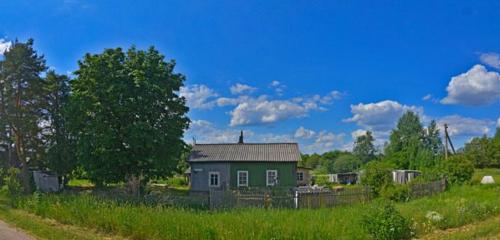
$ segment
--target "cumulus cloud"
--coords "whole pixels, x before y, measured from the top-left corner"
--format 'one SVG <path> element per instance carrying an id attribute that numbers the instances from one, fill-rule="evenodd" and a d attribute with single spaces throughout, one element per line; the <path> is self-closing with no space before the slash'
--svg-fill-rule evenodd
<path id="1" fill-rule="evenodd" d="M 440 101 L 444 104 L 457 104 L 477 106 L 480 105 L 486 105 L 500 100 L 500 74 L 492 71 L 488 72 L 484 66 L 479 64 L 474 66 L 466 72 L 452 78 L 447 87 L 448 95 Z"/>
<path id="2" fill-rule="evenodd" d="M 500 116 L 497 120 L 497 127 L 499 127 L 500 129 Z"/>
<path id="3" fill-rule="evenodd" d="M 341 147 L 345 144 L 344 143 L 345 134 L 341 133 L 339 134 L 335 134 L 331 132 L 325 131 L 320 131 L 316 136 L 313 143 L 309 144 L 305 144 L 303 148 L 305 152 L 310 153 L 314 152 L 318 153 L 322 153 L 333 150 L 336 147 Z"/>
<path id="4" fill-rule="evenodd" d="M 190 125 L 190 127 L 186 134 L 186 137 L 191 138 L 195 138 L 198 143 L 237 143 L 240 133 L 240 129 L 225 128 L 223 129 L 215 127 L 211 122 L 204 120 L 193 120 Z M 247 129 L 244 133 L 245 139 L 252 137 L 255 134 L 251 131 Z M 186 141 L 190 142 L 192 140 L 187 138 Z"/>
<path id="5" fill-rule="evenodd" d="M 316 133 L 312 130 L 307 129 L 302 126 L 296 130 L 296 131 L 294 135 L 295 138 L 302 138 L 307 139 L 312 138 L 315 134 Z"/>
<path id="6" fill-rule="evenodd" d="M 281 83 L 281 82 L 274 80 L 274 82 L 273 80 L 269 86 L 276 92 L 276 94 L 280 96 L 283 95 L 283 94 L 285 90 L 286 86 Z"/>
<path id="7" fill-rule="evenodd" d="M 425 95 L 423 98 L 422 96 L 422 100 L 426 101 L 432 99 L 432 95 L 430 94 Z"/>
<path id="8" fill-rule="evenodd" d="M 0 39 L 0 55 L 2 55 L 12 46 L 12 42 L 4 40 L 5 39 Z"/>
<path id="9" fill-rule="evenodd" d="M 257 88 L 244 84 L 243 84 L 238 83 L 230 87 L 230 92 L 235 95 L 245 93 L 245 92 L 250 93 L 254 92 Z"/>
<path id="10" fill-rule="evenodd" d="M 491 128 L 495 125 L 494 121 L 486 119 L 477 119 L 459 116 L 460 115 L 451 115 L 440 118 L 437 122 L 439 127 L 441 128 L 440 131 L 442 134 L 444 131 L 444 123 L 448 124 L 448 131 L 451 136 L 468 136 L 472 137 L 475 136 L 479 136 L 490 133 Z"/>
<path id="11" fill-rule="evenodd" d="M 216 101 L 212 99 L 218 96 L 218 95 L 214 90 L 210 88 L 205 85 L 199 85 L 195 84 L 193 85 L 189 85 L 181 88 L 179 92 L 180 92 L 180 96 L 185 97 L 187 101 L 187 105 L 191 108 L 196 109 L 209 109 L 215 106 Z"/>
<path id="12" fill-rule="evenodd" d="M 485 64 L 494 68 L 500 69 L 500 55 L 496 53 L 482 53 L 480 56 L 480 61 Z"/>
<path id="13" fill-rule="evenodd" d="M 370 103 L 366 104 L 360 103 L 356 105 L 351 105 L 351 113 L 353 114 L 352 118 L 344 119 L 344 122 L 353 122 L 362 127 L 373 132 L 385 132 L 389 131 L 394 128 L 396 124 L 398 119 L 407 111 L 412 111 L 417 113 L 422 116 L 423 114 L 423 108 L 414 106 L 409 106 L 401 104 L 399 102 L 388 100 L 375 103 Z"/>

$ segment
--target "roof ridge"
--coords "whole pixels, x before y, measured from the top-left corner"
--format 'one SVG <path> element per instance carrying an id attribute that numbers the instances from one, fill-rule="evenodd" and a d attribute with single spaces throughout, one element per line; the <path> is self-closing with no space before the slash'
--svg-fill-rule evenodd
<path id="1" fill-rule="evenodd" d="M 299 144 L 296 142 L 273 142 L 271 143 L 196 143 L 196 145 L 263 145 L 280 144 Z"/>

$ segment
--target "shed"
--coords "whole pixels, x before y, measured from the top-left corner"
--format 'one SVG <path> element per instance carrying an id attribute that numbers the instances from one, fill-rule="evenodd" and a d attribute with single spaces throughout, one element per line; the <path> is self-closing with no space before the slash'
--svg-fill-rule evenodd
<path id="1" fill-rule="evenodd" d="M 335 183 L 346 184 L 356 184 L 358 181 L 358 173 L 354 172 L 350 172 L 346 173 L 343 173 L 329 174 L 329 182 Z"/>
<path id="2" fill-rule="evenodd" d="M 313 168 L 303 167 L 297 167 L 297 185 L 300 186 L 306 186 L 311 185 L 312 177 L 311 173 L 312 169 Z"/>
<path id="3" fill-rule="evenodd" d="M 36 170 L 38 171 L 33 171 L 33 176 L 34 180 L 37 190 L 39 190 L 43 192 L 56 192 L 60 190 L 61 190 L 58 177 L 57 174 L 48 171 L 44 171 Z"/>
<path id="4" fill-rule="evenodd" d="M 421 174 L 421 172 L 416 170 L 395 170 L 392 172 L 393 180 L 396 183 L 404 184 L 409 182 L 413 179 Z"/>

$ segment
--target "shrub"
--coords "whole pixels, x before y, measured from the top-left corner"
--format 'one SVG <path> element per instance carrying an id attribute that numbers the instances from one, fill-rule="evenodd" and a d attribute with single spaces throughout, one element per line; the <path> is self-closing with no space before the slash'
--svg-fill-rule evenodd
<path id="1" fill-rule="evenodd" d="M 380 194 L 383 198 L 394 201 L 401 202 L 405 202 L 409 200 L 410 198 L 409 190 L 409 186 L 405 184 L 400 184 L 396 185 L 392 184 L 391 185 L 387 185 L 382 189 Z"/>
<path id="2" fill-rule="evenodd" d="M 410 239 L 412 236 L 412 230 L 410 226 L 410 222 L 401 215 L 395 208 L 392 204 L 388 203 L 380 203 L 374 205 L 369 211 L 366 215 L 364 215 L 361 222 L 364 229 L 370 233 L 374 239 L 379 240 L 399 240 Z"/>
<path id="3" fill-rule="evenodd" d="M 381 189 L 388 185 L 392 184 L 391 172 L 393 168 L 388 164 L 383 162 L 377 161 L 373 161 L 366 164 L 364 173 L 362 176 L 361 182 L 365 185 L 369 186 L 375 195 L 379 194 Z"/>
<path id="4" fill-rule="evenodd" d="M 328 186 L 332 184 L 329 183 L 329 179 L 328 175 L 317 175 L 314 180 L 314 184 L 320 186 Z"/>
<path id="5" fill-rule="evenodd" d="M 4 180 L 6 190 L 9 195 L 10 198 L 14 200 L 23 192 L 23 188 L 19 180 L 20 170 L 17 168 L 12 167 L 8 169 L 7 174 Z"/>
<path id="6" fill-rule="evenodd" d="M 459 155 L 454 155 L 450 157 L 447 161 L 444 161 L 443 165 L 443 169 L 447 178 L 448 182 L 452 184 L 462 184 L 470 181 L 472 177 L 474 172 L 474 168 L 473 164 L 466 156 L 462 154 L 457 154 Z"/>
<path id="7" fill-rule="evenodd" d="M 186 181 L 185 177 L 179 176 L 175 176 L 168 178 L 166 182 L 168 186 L 173 187 L 178 187 L 187 186 L 188 184 L 187 179 Z"/>

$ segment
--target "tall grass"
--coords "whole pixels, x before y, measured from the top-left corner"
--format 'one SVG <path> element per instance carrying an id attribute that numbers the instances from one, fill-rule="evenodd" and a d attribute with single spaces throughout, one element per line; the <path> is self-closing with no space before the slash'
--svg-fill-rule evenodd
<path id="1" fill-rule="evenodd" d="M 117 234 L 135 239 L 370 239 L 369 235 L 361 226 L 361 217 L 370 204 L 346 206 L 328 209 L 303 209 L 299 210 L 289 209 L 242 209 L 215 212 L 158 206 L 154 207 L 142 205 L 131 204 L 98 198 L 88 194 L 72 195 L 68 194 L 50 195 L 42 195 L 36 194 L 31 197 L 24 198 L 17 203 L 17 207 L 24 209 L 43 217 L 51 218 L 63 223 L 93 228 L 103 232 Z M 462 225 L 500 214 L 500 186 L 495 184 L 490 186 L 465 186 L 453 188 L 449 191 L 439 195 L 423 198 L 406 203 L 396 204 L 398 208 L 406 218 L 411 220 L 417 230 L 417 234 L 421 235 L 438 228 L 443 229 Z M 428 212 L 435 212 L 443 218 L 437 222 L 428 218 Z"/>

